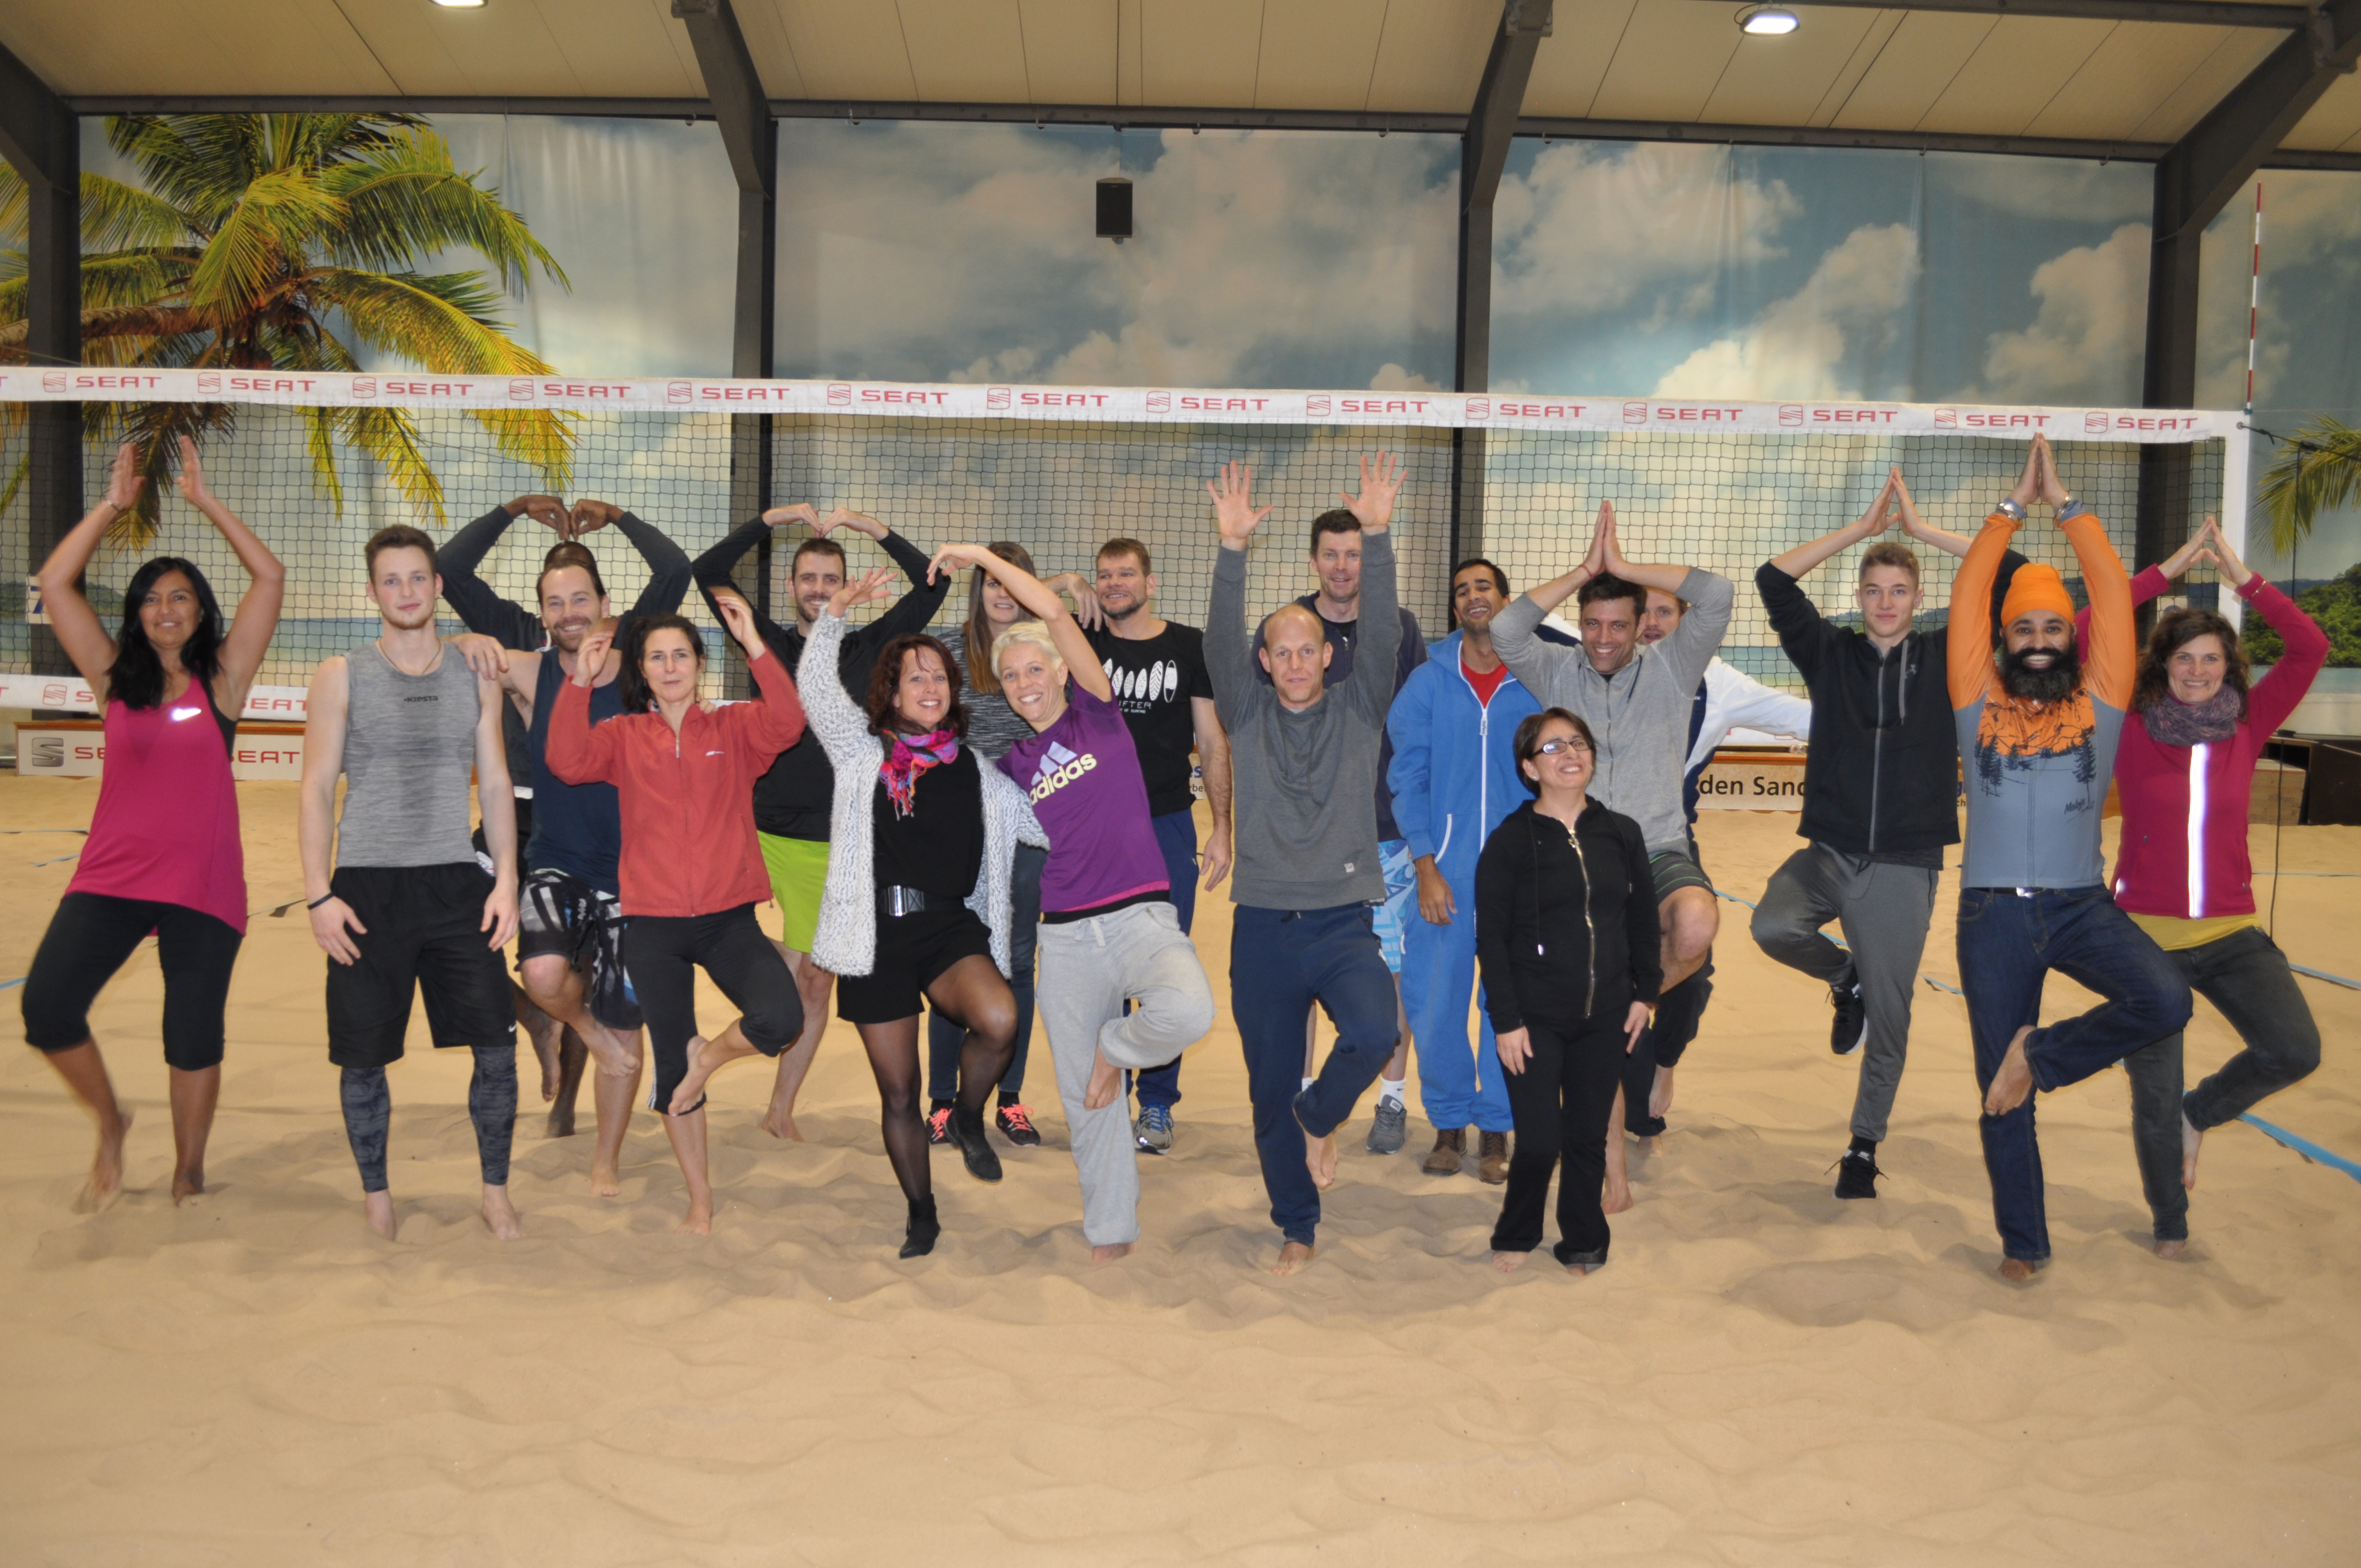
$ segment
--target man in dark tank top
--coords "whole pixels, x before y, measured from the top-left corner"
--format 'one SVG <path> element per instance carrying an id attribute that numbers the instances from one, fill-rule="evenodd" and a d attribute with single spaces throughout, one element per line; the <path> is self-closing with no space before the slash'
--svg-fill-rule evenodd
<path id="1" fill-rule="evenodd" d="M 516 1103 L 513 1024 L 500 951 L 517 929 L 517 842 L 500 712 L 500 688 L 435 635 L 434 609 L 442 587 L 433 540 L 413 527 L 383 529 L 368 543 L 368 592 L 381 617 L 380 636 L 320 665 L 310 686 L 299 830 L 306 903 L 315 940 L 329 956 L 326 993 L 330 1060 L 340 1068 L 342 1108 L 371 1227 L 390 1240 L 397 1226 L 386 1173 L 390 1102 L 385 1067 L 402 1057 L 413 993 L 422 992 L 435 1047 L 471 1047 L 476 1062 L 467 1102 L 481 1163 L 483 1220 L 498 1238 L 522 1234 L 506 1189 Z M 492 870 L 480 866 L 468 832 L 470 773 L 478 789 Z M 347 782 L 341 814 L 335 797 L 339 774 Z"/>

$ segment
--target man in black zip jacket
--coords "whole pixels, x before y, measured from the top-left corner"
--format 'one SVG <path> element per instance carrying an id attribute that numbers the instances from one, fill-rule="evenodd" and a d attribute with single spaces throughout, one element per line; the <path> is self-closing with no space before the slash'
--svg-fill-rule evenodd
<path id="1" fill-rule="evenodd" d="M 789 674 L 797 675 L 806 641 L 818 617 L 849 576 L 844 547 L 830 536 L 840 528 L 870 536 L 910 579 L 912 588 L 876 619 L 845 635 L 840 670 L 842 685 L 856 703 L 865 705 L 871 672 L 879 652 L 896 636 L 923 631 L 941 607 L 951 576 L 929 582 L 929 555 L 874 519 L 840 505 L 823 520 L 808 503 L 773 508 L 731 532 L 694 562 L 695 581 L 717 617 L 719 594 L 745 598 L 731 578 L 733 567 L 775 528 L 799 521 L 815 532 L 797 545 L 789 568 L 792 624 L 784 626 L 757 612 L 753 620 L 763 642 Z M 761 1125 L 776 1137 L 799 1140 L 792 1108 L 825 1027 L 834 976 L 810 959 L 828 862 L 835 773 L 818 740 L 808 731 L 757 780 L 752 791 L 758 841 L 782 918 L 782 948 L 796 977 L 804 1009 L 804 1031 L 779 1058 L 771 1102 Z"/>
<path id="2" fill-rule="evenodd" d="M 1864 1047 L 1851 1123 L 1852 1140 L 1840 1163 L 1834 1194 L 1841 1200 L 1875 1197 L 1876 1157 L 1905 1065 L 1914 990 L 1947 846 L 1959 843 L 1956 735 L 1947 684 L 1948 629 L 1915 632 L 1911 620 L 1923 600 L 1916 555 L 1899 541 L 1880 541 L 1863 554 L 1856 592 L 1862 629 L 1831 624 L 1800 587 L 1797 579 L 1826 560 L 1900 523 L 1907 536 L 1960 555 L 1970 542 L 1922 522 L 1896 467 L 1870 511 L 1853 524 L 1781 554 L 1757 570 L 1757 587 L 1781 645 L 1808 684 L 1812 713 L 1799 835 L 1809 841 L 1773 873 L 1752 922 L 1752 938 L 1768 956 L 1829 985 L 1835 1012 L 1830 1047 L 1841 1057 Z M 1840 922 L 1847 946 L 1841 948 L 1821 932 L 1831 920 Z M 2003 563 L 2001 586 L 2024 561 L 2018 555 Z"/>

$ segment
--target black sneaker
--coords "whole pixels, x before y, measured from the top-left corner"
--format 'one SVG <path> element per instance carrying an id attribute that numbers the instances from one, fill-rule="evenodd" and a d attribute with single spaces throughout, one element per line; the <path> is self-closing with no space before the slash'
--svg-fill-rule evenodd
<path id="1" fill-rule="evenodd" d="M 982 1113 L 965 1113 L 955 1105 L 950 1112 L 946 1126 L 947 1141 L 959 1148 L 969 1174 L 983 1182 L 999 1182 L 1003 1178 L 1001 1161 L 988 1142 Z"/>
<path id="2" fill-rule="evenodd" d="M 1839 1200 L 1872 1199 L 1876 1197 L 1875 1181 L 1883 1173 L 1877 1165 L 1873 1152 L 1861 1149 L 1850 1149 L 1840 1159 L 1833 1195 Z"/>
<path id="3" fill-rule="evenodd" d="M 1839 1058 L 1851 1055 L 1865 1043 L 1867 1033 L 1866 1009 L 1858 981 L 1848 986 L 1832 986 L 1830 997 L 1835 1012 L 1830 1038 L 1830 1049 Z"/>
<path id="4" fill-rule="evenodd" d="M 1041 1136 L 1031 1122 L 1028 1109 L 1020 1103 L 1009 1102 L 1000 1106 L 996 1113 L 996 1125 L 1012 1146 L 1019 1147 L 1038 1146 L 1042 1141 Z"/>

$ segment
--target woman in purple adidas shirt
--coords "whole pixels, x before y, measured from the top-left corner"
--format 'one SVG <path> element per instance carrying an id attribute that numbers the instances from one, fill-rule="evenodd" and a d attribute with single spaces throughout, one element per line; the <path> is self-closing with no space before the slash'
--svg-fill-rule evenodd
<path id="1" fill-rule="evenodd" d="M 989 652 L 1008 704 L 1034 730 L 1002 756 L 997 765 L 1026 792 L 1051 846 L 1042 878 L 1036 1007 L 1048 1036 L 1084 1201 L 1084 1233 L 1096 1264 L 1126 1255 L 1138 1237 L 1137 1165 L 1122 1073 L 1164 1067 L 1211 1029 L 1214 1009 L 1209 983 L 1170 899 L 1166 862 L 1152 826 L 1147 788 L 1128 727 L 1084 634 L 1057 596 L 1027 571 L 976 544 L 954 544 L 939 551 L 935 565 L 979 567 L 1035 617 L 1001 630 Z"/>

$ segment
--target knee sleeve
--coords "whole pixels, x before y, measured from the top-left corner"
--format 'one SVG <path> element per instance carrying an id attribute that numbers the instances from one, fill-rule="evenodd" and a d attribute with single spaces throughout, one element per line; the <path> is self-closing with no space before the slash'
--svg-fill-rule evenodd
<path id="1" fill-rule="evenodd" d="M 390 1111 L 390 1087 L 382 1067 L 346 1067 L 341 1069 L 340 1098 L 348 1141 L 367 1193 L 387 1190 L 387 1146 Z"/>

